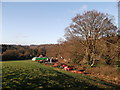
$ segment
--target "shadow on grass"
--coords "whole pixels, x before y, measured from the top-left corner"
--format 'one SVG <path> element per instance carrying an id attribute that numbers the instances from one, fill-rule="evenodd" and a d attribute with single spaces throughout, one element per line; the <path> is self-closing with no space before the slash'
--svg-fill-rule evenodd
<path id="1" fill-rule="evenodd" d="M 17 90 L 15 89 L 22 89 L 20 90 L 26 89 L 30 89 L 28 88 L 35 89 L 44 89 L 44 90 L 49 88 L 50 89 L 55 89 L 53 90 L 57 89 L 57 90 L 59 89 L 66 90 L 64 89 L 75 90 L 73 89 L 77 90 L 81 90 L 89 88 L 90 89 L 100 89 L 96 86 L 94 86 L 84 82 L 69 75 L 65 74 L 61 72 L 55 71 L 57 70 L 53 70 L 49 73 L 45 73 L 45 72 L 44 70 L 44 74 L 40 74 L 36 76 L 30 76 L 29 74 L 25 74 L 21 76 L 19 75 L 15 75 L 13 76 L 15 77 L 9 76 L 14 74 L 10 74 L 3 78 L 6 78 L 4 79 L 3 80 L 4 84 L 3 85 L 3 90 L 7 88 L 13 89 Z M 5 80 L 6 79 L 8 80 Z"/>
<path id="2" fill-rule="evenodd" d="M 59 88 L 59 87 L 63 87 L 64 89 L 68 89 L 69 88 L 69 90 L 74 90 L 75 89 L 75 90 L 87 89 L 88 87 L 89 89 L 100 89 L 99 87 L 96 86 L 90 85 L 90 83 L 85 83 L 85 82 L 79 79 L 75 78 L 71 76 L 55 70 L 55 73 L 57 73 L 57 77 L 49 77 L 51 81 L 53 79 L 53 80 L 56 80 L 57 82 L 59 82 L 60 85 L 54 88 Z M 64 86 L 64 87 L 63 86 Z"/>
<path id="3" fill-rule="evenodd" d="M 120 85 L 113 84 L 109 82 L 107 82 L 103 80 L 97 79 L 99 78 L 92 79 L 91 77 L 87 76 L 84 75 L 81 79 L 81 82 L 79 77 L 78 80 L 75 76 L 75 78 L 69 75 L 65 74 L 61 72 L 56 71 L 58 74 L 58 78 L 62 76 L 64 77 L 63 80 L 71 80 L 70 83 L 75 82 L 72 84 L 75 89 L 76 86 L 76 89 L 87 89 L 85 88 L 92 89 L 100 89 L 107 88 L 115 90 L 120 90 Z M 102 85 L 104 87 L 100 87 L 94 84 L 94 85 L 89 82 L 93 82 L 97 84 L 97 83 Z M 60 81 L 58 82 L 61 82 L 61 78 Z"/>
<path id="4" fill-rule="evenodd" d="M 110 88 L 114 88 L 116 90 L 120 90 L 120 85 L 118 85 L 108 82 L 105 81 L 97 78 L 95 79 L 91 79 L 93 78 L 85 77 L 91 81 L 98 83 L 99 83 L 106 86 Z"/>
<path id="5" fill-rule="evenodd" d="M 15 70 L 11 73 L 8 72 L 3 74 L 4 78 L 3 76 L 3 89 L 10 88 L 8 89 L 13 89 L 17 90 L 18 89 L 22 90 L 27 89 L 38 89 L 42 90 L 49 89 L 60 90 L 58 89 L 67 90 L 65 89 L 74 90 L 84 90 L 88 89 L 97 90 L 95 89 L 100 90 L 104 88 L 101 86 L 106 86 L 108 88 L 114 88 L 111 90 L 119 90 L 120 86 L 113 84 L 110 83 L 96 78 L 95 79 L 85 75 L 81 76 L 77 74 L 73 74 L 68 72 L 64 72 L 55 70 L 49 67 L 44 67 L 46 66 L 41 65 L 41 67 L 34 69 L 38 71 L 36 72 L 33 70 L 32 72 L 27 68 L 21 73 L 19 69 L 18 72 Z M 9 69 L 5 68 L 8 70 L 12 70 L 10 67 Z M 99 86 L 96 84 L 100 84 Z M 27 70 L 28 72 L 25 71 Z M 21 70 L 23 70 L 22 68 Z"/>

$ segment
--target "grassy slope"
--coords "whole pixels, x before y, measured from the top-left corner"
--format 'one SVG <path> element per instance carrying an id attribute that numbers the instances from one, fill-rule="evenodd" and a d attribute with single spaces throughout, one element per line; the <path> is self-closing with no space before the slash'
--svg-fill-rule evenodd
<path id="1" fill-rule="evenodd" d="M 29 88 L 35 88 L 33 89 L 42 88 L 62 88 L 67 89 L 69 88 L 71 90 L 75 89 L 76 90 L 88 88 L 100 89 L 101 88 L 111 88 L 116 89 L 120 88 L 120 86 L 114 85 L 110 83 L 103 81 L 93 77 L 90 77 L 86 75 L 79 74 L 75 74 L 70 72 L 64 71 L 60 69 L 54 68 L 49 66 L 49 67 L 46 66 L 38 63 L 36 62 L 32 62 L 31 60 L 28 60 L 24 61 L 6 61 L 2 63 L 3 75 L 3 89 L 6 88 L 22 88 L 20 89 Z"/>

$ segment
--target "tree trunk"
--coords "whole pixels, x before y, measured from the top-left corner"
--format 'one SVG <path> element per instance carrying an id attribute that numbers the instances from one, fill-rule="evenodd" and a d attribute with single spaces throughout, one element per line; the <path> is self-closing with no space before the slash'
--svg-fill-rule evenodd
<path id="1" fill-rule="evenodd" d="M 93 67 L 95 63 L 95 58 L 93 58 L 93 59 L 90 66 Z"/>
<path id="2" fill-rule="evenodd" d="M 85 55 L 86 53 L 85 58 L 87 61 L 88 65 L 90 65 L 90 55 L 88 49 L 86 47 L 86 52 Z"/>

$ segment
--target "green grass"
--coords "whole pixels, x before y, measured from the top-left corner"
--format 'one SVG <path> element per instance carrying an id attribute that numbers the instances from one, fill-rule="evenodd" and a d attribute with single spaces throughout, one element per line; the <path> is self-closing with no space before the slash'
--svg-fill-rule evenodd
<path id="1" fill-rule="evenodd" d="M 18 88 L 22 90 L 23 89 L 31 88 L 34 89 L 41 89 L 54 88 L 59 88 L 73 90 L 83 90 L 88 88 L 97 89 L 108 88 L 112 88 L 113 90 L 118 89 L 120 88 L 120 86 L 114 85 L 110 83 L 106 82 L 96 78 L 85 75 L 80 74 L 76 74 L 62 70 L 63 69 L 58 69 L 48 66 L 46 66 L 36 62 L 32 62 L 31 60 L 26 60 L 24 61 L 8 61 L 2 62 L 2 85 L 3 89 L 10 88 L 14 89 L 18 89 Z"/>

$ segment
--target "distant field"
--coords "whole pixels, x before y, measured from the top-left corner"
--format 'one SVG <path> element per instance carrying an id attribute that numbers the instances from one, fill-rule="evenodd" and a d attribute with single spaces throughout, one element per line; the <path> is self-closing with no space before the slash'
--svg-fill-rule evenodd
<path id="1" fill-rule="evenodd" d="M 54 68 L 49 66 L 46 66 L 36 62 L 34 62 L 30 60 L 26 60 L 24 61 L 8 61 L 2 62 L 2 83 L 3 89 L 7 88 L 11 88 L 15 89 L 19 88 L 20 89 L 25 89 L 29 88 L 36 89 L 43 88 L 41 89 L 52 88 L 59 88 L 73 90 L 73 89 L 76 90 L 76 89 L 79 90 L 89 88 L 95 89 L 108 88 L 118 89 L 119 90 L 120 86 L 114 85 L 104 81 L 100 80 L 96 78 L 87 76 L 88 75 L 79 74 L 75 74 L 70 72 L 64 71 L 61 69 Z"/>

